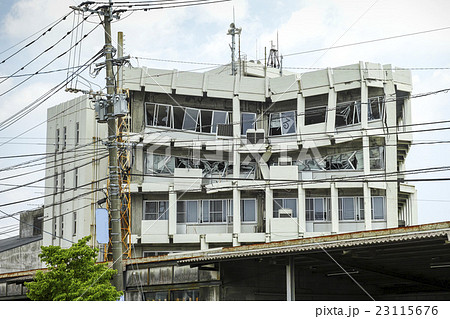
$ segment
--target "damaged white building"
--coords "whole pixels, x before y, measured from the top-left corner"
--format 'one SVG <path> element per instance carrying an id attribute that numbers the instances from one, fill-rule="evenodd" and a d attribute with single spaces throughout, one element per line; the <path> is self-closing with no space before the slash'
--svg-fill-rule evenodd
<path id="1" fill-rule="evenodd" d="M 405 159 L 412 141 L 410 96 L 412 89 L 410 71 L 372 63 L 363 63 L 296 74 L 270 68 L 258 63 L 242 61 L 238 75 L 231 75 L 229 66 L 202 73 L 132 67 L 124 68 L 122 86 L 128 93 L 130 125 L 128 150 L 132 160 L 129 168 L 130 214 L 130 240 L 134 246 L 133 257 L 157 255 L 171 252 L 266 242 L 418 224 L 415 187 L 402 181 Z M 95 209 L 104 195 L 93 191 L 106 187 L 106 147 L 93 143 L 90 149 L 93 153 L 84 153 L 80 146 L 106 137 L 106 124 L 96 124 L 91 102 L 75 100 L 49 110 L 48 139 L 48 151 L 55 151 L 55 157 L 47 164 L 47 191 L 44 228 L 44 244 L 69 246 L 62 238 L 68 236 L 74 241 L 88 234 L 95 236 Z M 79 106 L 76 112 L 62 112 L 73 104 Z M 93 163 L 79 168 L 74 164 Z M 87 155 L 79 162 L 76 156 Z"/>
<path id="2" fill-rule="evenodd" d="M 137 253 L 147 256 L 173 251 L 274 241 L 339 233 L 413 225 L 417 223 L 416 192 L 414 186 L 403 183 L 404 162 L 412 140 L 410 94 L 412 89 L 410 71 L 372 63 L 362 63 L 298 74 L 284 72 L 251 62 L 244 62 L 238 75 L 231 75 L 229 66 L 202 73 L 142 68 L 125 68 L 123 86 L 129 90 L 131 122 L 131 140 L 134 146 L 131 173 L 131 234 Z"/>

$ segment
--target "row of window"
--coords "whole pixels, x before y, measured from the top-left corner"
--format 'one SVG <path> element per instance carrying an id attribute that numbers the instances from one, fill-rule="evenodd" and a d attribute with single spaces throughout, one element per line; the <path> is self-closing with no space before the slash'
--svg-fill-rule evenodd
<path id="1" fill-rule="evenodd" d="M 80 139 L 80 123 L 76 121 L 75 126 L 75 135 L 74 133 L 75 139 L 75 146 L 79 145 Z M 67 126 L 64 126 L 62 130 L 62 150 L 64 150 L 67 146 L 67 134 L 68 134 L 67 130 Z M 55 140 L 56 138 L 55 149 L 57 151 L 59 151 L 59 149 L 61 141 L 61 137 L 60 135 L 61 133 L 59 128 L 57 128 L 56 131 L 56 135 Z"/>
<path id="2" fill-rule="evenodd" d="M 63 192 L 65 191 L 66 185 L 66 172 L 62 170 L 61 177 L 61 188 L 59 188 L 59 176 L 58 171 L 55 171 L 54 180 L 54 193 Z M 78 182 L 79 176 L 78 168 L 74 168 L 73 171 L 73 188 L 74 190 L 78 188 L 79 180 Z"/>
<path id="3" fill-rule="evenodd" d="M 195 200 L 177 201 L 177 223 L 232 223 L 233 207 L 231 198 L 224 200 Z M 338 204 L 339 220 L 346 221 L 359 221 L 364 220 L 364 197 L 338 197 Z M 305 212 L 307 221 L 331 221 L 331 199 L 328 197 L 314 197 L 305 199 Z M 298 213 L 297 208 L 297 198 L 277 198 L 273 200 L 273 218 L 293 217 L 296 218 Z M 168 220 L 169 201 L 144 201 L 144 220 Z M 256 222 L 256 199 L 241 199 L 241 221 L 246 222 Z M 371 201 L 371 214 L 373 220 L 384 220 L 386 216 L 386 208 L 385 197 L 381 196 L 372 196 Z"/>
<path id="4" fill-rule="evenodd" d="M 147 126 L 154 126 L 191 131 L 216 134 L 217 130 L 219 124 L 230 124 L 231 112 L 216 110 L 201 109 L 163 104 L 147 103 L 145 105 L 145 120 Z M 247 129 L 255 129 L 256 113 L 241 113 L 241 134 L 245 136 Z"/>
<path id="5" fill-rule="evenodd" d="M 65 216 L 59 216 L 59 220 L 58 218 L 54 218 L 53 221 L 53 236 L 62 238 L 64 235 L 64 224 Z M 77 212 L 73 212 L 72 215 L 72 235 L 76 237 L 77 231 Z M 58 229 L 58 222 L 59 224 L 59 236 L 57 231 Z"/>
<path id="6" fill-rule="evenodd" d="M 338 206 L 339 220 L 346 221 L 359 221 L 364 220 L 364 197 L 338 197 Z M 307 198 L 305 205 L 306 221 L 331 221 L 331 199 L 328 197 L 318 197 L 316 198 Z M 381 196 L 372 196 L 371 201 L 371 215 L 373 220 L 384 220 L 386 216 L 386 208 L 385 197 Z"/>
<path id="7" fill-rule="evenodd" d="M 232 201 L 230 198 L 225 200 L 197 200 L 177 201 L 177 223 L 232 223 L 233 209 Z M 168 220 L 169 205 L 169 201 L 144 201 L 144 220 Z M 241 220 L 244 222 L 256 222 L 256 199 L 242 199 L 240 208 L 241 212 Z"/>

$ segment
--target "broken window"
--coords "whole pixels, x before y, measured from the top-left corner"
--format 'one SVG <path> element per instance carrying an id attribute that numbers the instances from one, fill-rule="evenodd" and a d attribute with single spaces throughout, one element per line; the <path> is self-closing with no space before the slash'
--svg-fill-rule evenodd
<path id="1" fill-rule="evenodd" d="M 377 96 L 379 97 L 375 97 L 369 98 L 368 103 L 368 119 L 369 121 L 373 120 L 382 119 L 384 112 L 384 105 L 385 101 L 383 96 Z"/>
<path id="2" fill-rule="evenodd" d="M 337 100 L 335 122 L 335 126 L 340 127 L 360 123 L 361 121 L 361 89 L 359 88 L 349 90 L 337 92 Z"/>
<path id="3" fill-rule="evenodd" d="M 241 113 L 241 135 L 246 135 L 247 130 L 250 129 L 255 129 L 256 117 L 256 113 Z"/>
<path id="4" fill-rule="evenodd" d="M 320 198 L 306 198 L 305 202 L 305 206 L 306 220 L 309 221 L 329 221 L 331 216 L 331 211 L 330 198 L 318 197 Z"/>
<path id="5" fill-rule="evenodd" d="M 370 169 L 384 169 L 384 147 L 382 146 L 379 146 L 375 147 L 370 147 L 369 151 L 370 157 Z"/>
<path id="6" fill-rule="evenodd" d="M 305 125 L 317 124 L 318 123 L 323 123 L 326 121 L 326 117 L 328 100 L 328 94 L 320 94 L 322 95 L 311 96 L 305 98 Z"/>
<path id="7" fill-rule="evenodd" d="M 340 103 L 336 107 L 336 119 L 335 126 L 338 127 L 354 124 L 360 123 L 361 119 L 361 101 L 355 101 L 351 102 Z"/>
<path id="8" fill-rule="evenodd" d="M 284 135 L 296 133 L 296 111 L 289 111 L 285 112 L 275 113 L 270 114 L 269 119 L 269 133 L 271 136 L 280 135 Z"/>
<path id="9" fill-rule="evenodd" d="M 280 214 L 280 209 L 290 209 L 292 213 L 291 217 L 297 217 L 297 199 L 295 198 L 275 198 L 273 201 L 273 217 L 275 218 L 286 217 L 290 217 L 284 214 Z"/>
<path id="10" fill-rule="evenodd" d="M 357 151 L 328 155 L 322 158 L 300 160 L 296 161 L 296 165 L 299 167 L 299 171 L 309 171 L 316 170 L 314 171 L 335 170 L 363 170 L 363 154 L 362 150 L 357 150 Z"/>
<path id="11" fill-rule="evenodd" d="M 144 220 L 168 220 L 169 201 L 145 201 L 144 204 Z"/>
<path id="12" fill-rule="evenodd" d="M 184 116 L 182 129 L 185 130 L 196 131 L 198 122 L 199 111 L 200 110 L 191 108 L 187 108 L 186 107 Z"/>
<path id="13" fill-rule="evenodd" d="M 355 151 L 353 152 L 327 156 L 325 159 L 325 170 L 351 170 L 362 169 L 362 163 L 363 165 L 362 156 L 362 151 Z M 359 153 L 361 159 L 358 161 L 357 155 Z"/>
<path id="14" fill-rule="evenodd" d="M 175 164 L 175 158 L 171 156 L 160 155 L 156 154 L 149 153 L 148 155 L 147 153 L 147 172 L 150 174 L 171 174 L 171 176 L 174 172 Z"/>

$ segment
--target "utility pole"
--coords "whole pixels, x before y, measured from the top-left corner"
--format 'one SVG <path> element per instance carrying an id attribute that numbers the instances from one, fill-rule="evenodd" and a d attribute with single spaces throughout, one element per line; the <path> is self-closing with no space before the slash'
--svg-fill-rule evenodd
<path id="1" fill-rule="evenodd" d="M 123 291 L 123 274 L 122 257 L 123 259 L 121 232 L 120 199 L 119 181 L 118 154 L 116 134 L 116 120 L 114 116 L 114 110 L 113 97 L 115 93 L 115 89 L 113 69 L 113 49 L 111 35 L 111 22 L 113 18 L 112 9 L 112 0 L 109 0 L 109 6 L 103 7 L 105 38 L 105 52 L 106 58 L 105 62 L 106 70 L 107 104 L 108 121 L 107 119 L 108 131 L 109 170 L 109 187 L 108 192 L 111 221 L 111 237 L 112 247 L 113 267 L 117 272 L 113 278 L 113 284 L 118 291 Z"/>

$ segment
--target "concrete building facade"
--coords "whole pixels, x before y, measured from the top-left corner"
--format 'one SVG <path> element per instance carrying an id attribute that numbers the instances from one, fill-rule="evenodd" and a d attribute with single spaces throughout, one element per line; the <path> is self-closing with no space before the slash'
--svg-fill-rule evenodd
<path id="1" fill-rule="evenodd" d="M 47 118 L 47 154 L 54 154 L 47 157 L 46 166 L 46 178 L 45 183 L 46 189 L 44 205 L 44 227 L 43 242 L 44 246 L 55 245 L 65 248 L 69 247 L 80 239 L 88 235 L 92 235 L 91 244 L 95 245 L 95 210 L 98 206 L 97 201 L 106 197 L 102 191 L 106 186 L 107 166 L 107 151 L 101 141 L 107 136 L 105 125 L 97 125 L 94 108 L 92 102 L 86 94 L 48 109 Z"/>
<path id="2" fill-rule="evenodd" d="M 132 257 L 151 256 L 174 252 L 275 241 L 375 229 L 391 228 L 418 224 L 415 187 L 403 182 L 405 159 L 412 141 L 410 96 L 412 89 L 410 71 L 372 63 L 363 63 L 309 72 L 300 75 L 265 67 L 258 63 L 244 62 L 239 75 L 231 75 L 229 66 L 202 73 L 128 67 L 123 69 L 123 87 L 128 93 L 130 126 L 128 150 L 131 160 L 130 171 Z M 106 124 L 97 123 L 93 103 L 86 95 L 52 108 L 48 110 L 47 152 L 55 155 L 47 160 L 44 245 L 68 246 L 87 235 L 93 235 L 91 244 L 95 245 L 95 209 L 100 206 L 96 203 L 105 197 L 107 170 L 107 147 L 100 142 L 107 136 Z"/>
<path id="3" fill-rule="evenodd" d="M 131 140 L 133 144 L 133 164 L 131 170 L 132 219 L 131 224 L 132 239 L 136 256 L 151 256 L 169 252 L 266 242 L 417 224 L 416 192 L 414 186 L 403 182 L 404 162 L 412 140 L 410 94 L 412 90 L 410 71 L 373 63 L 362 63 L 300 74 L 284 73 L 251 62 L 245 62 L 239 75 L 233 76 L 227 67 L 201 73 L 141 68 L 124 68 L 123 87 L 129 91 L 131 122 Z"/>

